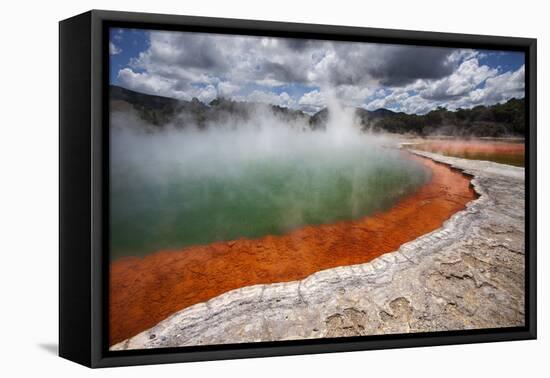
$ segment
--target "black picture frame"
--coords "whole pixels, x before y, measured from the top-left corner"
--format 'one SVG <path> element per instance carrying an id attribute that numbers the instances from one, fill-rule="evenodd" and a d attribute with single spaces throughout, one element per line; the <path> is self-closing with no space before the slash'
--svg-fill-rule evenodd
<path id="1" fill-rule="evenodd" d="M 536 339 L 536 43 L 536 39 L 335 26 L 122 12 L 94 10 L 59 22 L 59 149 L 60 158 L 59 291 L 59 356 L 90 367 L 101 367 L 242 358 L 457 344 Z M 113 352 L 108 352 L 107 337 L 108 221 L 108 177 L 109 167 L 108 106 L 108 27 L 120 27 L 211 32 L 222 33 L 407 44 L 452 47 L 462 47 L 522 51 L 526 58 L 526 121 L 528 125 L 526 139 L 526 240 L 525 327 L 391 335 L 207 346 Z"/>

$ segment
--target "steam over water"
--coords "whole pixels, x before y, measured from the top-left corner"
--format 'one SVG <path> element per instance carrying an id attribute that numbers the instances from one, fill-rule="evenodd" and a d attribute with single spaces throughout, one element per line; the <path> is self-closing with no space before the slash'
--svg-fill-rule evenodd
<path id="1" fill-rule="evenodd" d="M 333 105 L 326 131 L 309 131 L 308 125 L 284 123 L 269 113 L 261 111 L 247 123 L 228 122 L 201 130 L 190 127 L 183 129 L 168 128 L 151 133 L 134 114 L 115 112 L 111 118 L 111 259 L 125 256 L 141 256 L 160 250 L 241 238 L 252 238 L 272 234 L 281 234 L 305 225 L 315 225 L 359 218 L 390 207 L 399 199 L 415 190 L 429 178 L 429 172 L 396 149 L 388 148 L 393 142 L 389 139 L 358 132 L 351 113 Z"/>

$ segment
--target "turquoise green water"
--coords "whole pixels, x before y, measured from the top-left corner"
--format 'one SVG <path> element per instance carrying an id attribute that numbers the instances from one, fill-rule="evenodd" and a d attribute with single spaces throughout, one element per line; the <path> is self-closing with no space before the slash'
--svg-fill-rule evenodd
<path id="1" fill-rule="evenodd" d="M 305 225 L 315 225 L 359 218 L 390 207 L 398 200 L 416 189 L 428 179 L 429 173 L 419 164 L 406 158 L 403 153 L 360 140 L 332 146 L 330 139 L 300 138 L 276 145 L 264 145 L 261 140 L 228 140 L 195 136 L 190 138 L 141 136 L 136 143 L 133 136 L 124 135 L 113 138 L 111 150 L 111 259 L 126 256 L 141 256 L 163 249 L 210 243 L 216 241 L 259 237 L 268 234 L 281 234 Z"/>

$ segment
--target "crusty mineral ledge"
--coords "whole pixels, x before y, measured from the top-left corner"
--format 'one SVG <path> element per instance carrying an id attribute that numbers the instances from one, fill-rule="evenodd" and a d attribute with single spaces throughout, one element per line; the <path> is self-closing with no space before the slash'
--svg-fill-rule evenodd
<path id="1" fill-rule="evenodd" d="M 449 164 L 473 176 L 472 183 L 480 197 L 468 204 L 466 209 L 455 214 L 439 229 L 401 246 L 398 251 L 386 254 L 368 263 L 331 269 L 315 273 L 303 280 L 279 284 L 257 285 L 234 290 L 176 313 L 150 329 L 113 346 L 111 350 L 133 349 L 330 337 L 519 326 L 524 325 L 524 169 L 488 162 L 460 159 L 417 151 L 415 153 Z"/>

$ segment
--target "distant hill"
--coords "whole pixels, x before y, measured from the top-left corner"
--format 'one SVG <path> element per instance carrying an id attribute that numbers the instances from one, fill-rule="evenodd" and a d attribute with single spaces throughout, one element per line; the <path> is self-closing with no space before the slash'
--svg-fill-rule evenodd
<path id="1" fill-rule="evenodd" d="M 207 105 L 195 98 L 189 101 L 175 99 L 166 97 L 149 95 L 133 91 L 117 86 L 110 86 L 110 101 L 112 110 L 124 110 L 130 107 L 137 111 L 140 117 L 154 126 L 161 127 L 170 124 L 176 127 L 185 127 L 190 124 L 196 125 L 200 128 L 206 127 L 210 124 L 215 124 L 221 122 L 236 122 L 249 120 L 257 111 L 265 111 L 287 122 L 302 120 L 307 121 L 310 116 L 302 112 L 274 105 L 234 101 L 223 98 L 216 98 Z"/>
<path id="2" fill-rule="evenodd" d="M 121 110 L 125 109 L 129 106 L 134 108 L 142 119 L 155 126 L 161 127 L 169 123 L 175 122 L 179 118 L 190 118 L 199 125 L 204 118 L 204 114 L 208 111 L 208 107 L 202 103 L 197 98 L 190 101 L 184 101 L 166 97 L 146 94 L 130 90 L 116 86 L 110 86 L 110 101 L 112 110 Z"/>
<path id="3" fill-rule="evenodd" d="M 504 103 L 487 106 L 479 106 L 469 109 L 459 109 L 453 112 L 441 107 L 422 115 L 413 115 L 402 113 L 396 113 L 371 123 L 368 127 L 372 129 L 398 133 L 408 133 L 420 135 L 433 135 L 486 137 L 525 136 L 525 100 L 513 98 Z"/>
<path id="4" fill-rule="evenodd" d="M 424 115 L 407 114 L 382 108 L 372 111 L 361 108 L 355 108 L 355 114 L 363 130 L 418 135 L 441 135 L 490 137 L 509 136 L 523 136 L 525 129 L 525 99 L 511 99 L 505 103 L 488 106 L 477 106 L 471 109 L 459 109 L 453 112 L 443 108 L 438 108 Z M 312 129 L 323 129 L 326 125 L 329 110 L 325 108 L 312 115 L 300 111 L 273 105 L 248 102 L 239 102 L 223 98 L 216 98 L 207 105 L 195 98 L 190 101 L 179 100 L 165 97 L 146 94 L 111 85 L 110 90 L 110 99 L 111 109 L 123 111 L 132 108 L 138 113 L 140 117 L 155 127 L 162 127 L 169 124 L 179 127 L 185 127 L 191 123 L 202 129 L 210 124 L 232 121 L 236 122 L 249 120 L 259 111 L 265 111 L 290 124 L 307 124 Z"/>
<path id="5" fill-rule="evenodd" d="M 161 96 L 145 94 L 120 87 L 111 85 L 110 88 L 110 96 L 111 100 L 118 100 L 125 101 L 140 108 L 161 109 L 169 107 L 173 108 L 178 106 L 181 102 L 181 101 L 171 98 Z"/>

